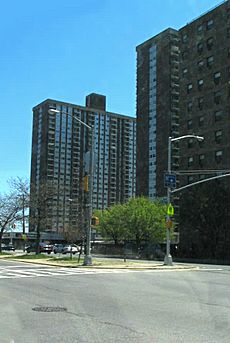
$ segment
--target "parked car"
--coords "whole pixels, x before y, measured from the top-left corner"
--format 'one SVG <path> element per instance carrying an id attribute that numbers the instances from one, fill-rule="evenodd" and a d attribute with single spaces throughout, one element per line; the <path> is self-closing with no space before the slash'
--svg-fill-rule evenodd
<path id="1" fill-rule="evenodd" d="M 44 243 L 40 243 L 39 246 L 39 253 L 45 252 L 46 253 L 50 254 L 53 250 L 53 245 L 48 244 Z M 36 252 L 36 243 L 32 243 L 31 245 L 25 247 L 25 251 L 28 253 L 32 252 Z"/>
<path id="2" fill-rule="evenodd" d="M 76 245 L 72 244 L 74 245 L 68 245 L 64 246 L 62 253 L 64 254 L 71 253 L 71 248 L 72 250 L 72 254 L 75 254 L 80 252 L 80 247 Z"/>
<path id="3" fill-rule="evenodd" d="M 54 254 L 58 253 L 62 253 L 64 249 L 65 245 L 61 244 L 54 244 L 53 249 Z"/>
<path id="4" fill-rule="evenodd" d="M 15 251 L 15 246 L 14 248 L 13 244 L 9 243 L 10 244 L 3 244 L 1 245 L 1 249 L 5 251 Z"/>

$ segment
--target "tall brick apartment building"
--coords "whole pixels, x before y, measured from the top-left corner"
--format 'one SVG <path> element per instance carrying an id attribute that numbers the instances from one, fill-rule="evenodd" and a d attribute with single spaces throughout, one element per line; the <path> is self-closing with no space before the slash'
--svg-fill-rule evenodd
<path id="1" fill-rule="evenodd" d="M 82 106 L 49 99 L 39 104 L 33 108 L 33 127 L 31 173 L 31 199 L 38 197 L 42 202 L 44 194 L 49 188 L 54 189 L 54 194 L 46 194 L 47 201 L 40 206 L 41 216 L 43 220 L 41 231 L 60 232 L 65 228 L 72 227 L 79 227 L 82 222 L 84 201 L 83 180 L 86 162 L 86 152 L 90 150 L 91 131 L 74 119 L 76 117 L 92 127 L 94 125 L 94 162 L 93 185 L 93 209 L 104 209 L 114 204 L 125 202 L 135 194 L 136 160 L 136 119 L 134 118 L 106 111 L 106 97 L 93 93 L 86 97 L 86 106 Z M 34 211 L 39 210 L 31 208 L 30 215 L 30 231 L 36 231 L 36 226 L 33 222 Z M 55 109 L 61 113 L 50 114 L 48 109 Z"/>
<path id="2" fill-rule="evenodd" d="M 210 170 L 219 170 L 230 169 L 230 1 L 226 1 L 178 30 L 169 28 L 136 47 L 137 53 L 137 195 L 146 195 L 153 199 L 157 196 L 166 196 L 166 190 L 163 185 L 163 175 L 167 168 L 167 144 L 169 136 L 176 137 L 188 134 L 203 135 L 205 139 L 202 144 L 193 139 L 185 140 L 173 144 L 172 155 L 172 170 L 186 171 L 186 176 L 180 177 L 180 186 L 213 174 Z"/>

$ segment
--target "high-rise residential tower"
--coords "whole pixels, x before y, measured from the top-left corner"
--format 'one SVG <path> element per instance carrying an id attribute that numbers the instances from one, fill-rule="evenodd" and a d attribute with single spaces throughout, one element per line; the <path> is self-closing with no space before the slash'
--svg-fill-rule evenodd
<path id="1" fill-rule="evenodd" d="M 177 137 L 190 134 L 200 135 L 205 138 L 204 142 L 200 143 L 193 139 L 187 139 L 173 144 L 172 153 L 172 170 L 177 170 L 178 166 L 180 170 L 190 172 L 188 176 L 180 177 L 180 186 L 204 178 L 206 173 L 212 174 L 211 170 L 219 170 L 230 169 L 230 116 L 230 1 L 225 1 L 218 6 L 178 30 L 167 29 L 137 47 L 137 195 L 143 194 L 152 199 L 158 196 L 166 196 L 163 174 L 167 170 L 168 142 L 168 136 Z"/>
<path id="2" fill-rule="evenodd" d="M 91 148 L 91 131 L 77 121 L 74 116 L 94 128 L 94 142 L 93 209 L 105 209 L 114 204 L 125 202 L 135 194 L 135 182 L 136 172 L 135 168 L 136 158 L 136 122 L 135 118 L 105 111 L 106 97 L 93 93 L 86 97 L 86 106 L 82 106 L 49 99 L 39 104 L 33 108 L 33 128 L 31 174 L 31 199 L 37 197 L 42 203 L 41 209 L 43 221 L 41 231 L 60 232 L 65 228 L 81 226 L 84 203 L 83 179 L 87 162 L 87 153 Z M 30 231 L 36 231 L 36 226 L 33 222 L 33 217 L 37 212 L 36 206 L 30 210 Z M 49 109 L 55 109 L 58 113 L 49 113 Z"/>
<path id="3" fill-rule="evenodd" d="M 179 117 L 179 36 L 177 31 L 172 29 L 167 29 L 158 35 L 150 39 L 137 47 L 137 195 L 144 195 L 153 200 L 157 196 L 165 196 L 165 190 L 163 184 L 163 175 L 167 168 L 167 149 L 168 137 L 178 135 Z M 173 159 L 173 168 L 177 167 L 177 156 L 174 152 Z"/>

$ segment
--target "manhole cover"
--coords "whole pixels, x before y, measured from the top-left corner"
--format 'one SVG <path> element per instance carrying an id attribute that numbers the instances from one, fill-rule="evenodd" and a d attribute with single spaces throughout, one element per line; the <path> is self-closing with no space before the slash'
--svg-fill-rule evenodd
<path id="1" fill-rule="evenodd" d="M 44 312 L 66 312 L 67 310 L 67 308 L 63 307 L 52 307 L 42 306 L 38 306 L 40 307 L 36 307 L 32 308 L 33 311 Z"/>

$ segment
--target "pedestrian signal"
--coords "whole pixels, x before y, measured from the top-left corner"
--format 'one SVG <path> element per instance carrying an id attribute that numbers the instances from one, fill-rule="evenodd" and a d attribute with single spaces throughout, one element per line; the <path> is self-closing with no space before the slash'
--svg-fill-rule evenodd
<path id="1" fill-rule="evenodd" d="M 167 211 L 167 215 L 172 216 L 174 215 L 174 208 L 171 204 L 171 202 L 168 206 Z"/>
<path id="2" fill-rule="evenodd" d="M 87 192 L 89 191 L 89 187 L 88 176 L 87 174 L 86 177 L 85 175 L 83 181 L 84 187 L 84 191 Z"/>
<path id="3" fill-rule="evenodd" d="M 99 218 L 95 216 L 93 217 L 92 217 L 91 221 L 91 225 L 95 226 L 98 225 L 99 225 Z"/>

